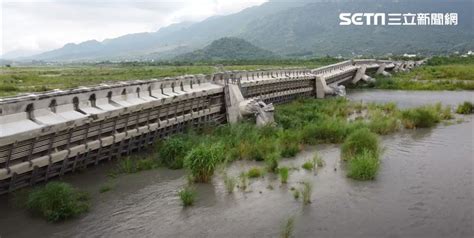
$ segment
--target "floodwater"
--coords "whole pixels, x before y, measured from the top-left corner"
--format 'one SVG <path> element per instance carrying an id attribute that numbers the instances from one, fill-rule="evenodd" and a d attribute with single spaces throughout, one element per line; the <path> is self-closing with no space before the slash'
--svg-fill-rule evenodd
<path id="1" fill-rule="evenodd" d="M 237 190 L 232 194 L 226 194 L 221 175 L 215 176 L 213 183 L 197 185 L 198 198 L 194 206 L 184 209 L 175 193 L 186 183 L 185 172 L 162 169 L 121 176 L 112 181 L 114 187 L 111 191 L 100 194 L 98 189 L 108 181 L 106 174 L 113 166 L 112 162 L 81 173 L 67 176 L 63 179 L 92 194 L 92 207 L 90 212 L 76 219 L 56 224 L 48 223 L 8 204 L 9 196 L 0 197 L 0 237 L 250 237 L 278 237 L 283 223 L 290 217 L 295 218 L 294 237 L 474 237 L 474 188 L 473 184 L 474 156 L 473 116 L 465 116 L 463 122 L 452 125 L 441 124 L 434 128 L 400 132 L 382 138 L 384 150 L 380 171 L 375 181 L 359 182 L 346 178 L 343 165 L 339 161 L 340 151 L 338 145 L 323 145 L 307 148 L 294 159 L 286 159 L 279 163 L 298 168 L 317 151 L 325 161 L 326 165 L 315 173 L 300 169 L 291 171 L 288 185 L 281 185 L 277 177 L 267 173 L 264 178 L 250 180 L 249 188 L 245 192 Z M 403 108 L 441 101 L 446 104 L 455 105 L 466 100 L 474 101 L 474 92 L 416 92 L 372 90 L 349 92 L 348 97 L 352 100 L 374 101 L 378 102 L 395 101 Z M 313 187 L 311 204 L 304 206 L 301 201 L 293 198 L 291 187 L 301 188 L 300 181 L 311 181 Z M 237 161 L 228 168 L 228 174 L 236 176 L 241 172 L 262 163 L 243 161 Z"/>

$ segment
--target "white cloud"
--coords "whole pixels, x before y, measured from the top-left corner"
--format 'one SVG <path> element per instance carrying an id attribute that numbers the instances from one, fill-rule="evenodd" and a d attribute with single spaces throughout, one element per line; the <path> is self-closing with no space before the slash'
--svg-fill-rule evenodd
<path id="1" fill-rule="evenodd" d="M 199 21 L 211 16 L 232 14 L 250 6 L 259 5 L 268 0 L 181 0 L 177 1 L 169 0 L 121 0 L 115 1 L 107 0 L 3 0 L 1 7 L 0 55 L 7 52 L 16 51 L 44 51 L 58 48 L 69 42 L 77 43 L 93 39 L 101 41 L 108 38 L 112 38 L 131 33 L 156 31 L 161 27 L 184 21 Z"/>

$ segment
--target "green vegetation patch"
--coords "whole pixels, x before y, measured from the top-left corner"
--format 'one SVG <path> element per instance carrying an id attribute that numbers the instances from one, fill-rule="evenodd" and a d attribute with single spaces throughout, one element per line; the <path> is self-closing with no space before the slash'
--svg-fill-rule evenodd
<path id="1" fill-rule="evenodd" d="M 347 176 L 354 179 L 359 180 L 372 180 L 376 177 L 379 167 L 380 162 L 377 155 L 372 152 L 368 150 L 365 150 L 360 153 L 355 155 L 354 157 L 349 160 L 347 167 Z"/>
<path id="2" fill-rule="evenodd" d="M 159 160 L 152 154 L 148 155 L 140 154 L 136 154 L 138 155 L 129 156 L 119 159 L 117 166 L 117 167 L 114 172 L 110 175 L 115 176 L 119 174 L 127 174 L 136 173 L 141 171 L 154 169 L 159 167 L 161 164 Z"/>
<path id="3" fill-rule="evenodd" d="M 402 121 L 405 127 L 409 129 L 416 128 L 428 128 L 434 126 L 441 121 L 441 108 L 436 106 L 424 106 L 422 107 L 407 109 L 402 111 L 401 114 Z"/>
<path id="4" fill-rule="evenodd" d="M 227 192 L 229 193 L 233 193 L 235 187 L 237 183 L 237 182 L 236 178 L 229 176 L 226 173 L 224 176 L 224 184 Z"/>
<path id="5" fill-rule="evenodd" d="M 294 219 L 295 218 L 291 217 L 287 219 L 287 220 L 283 225 L 281 231 L 280 237 L 283 238 L 291 238 L 293 236 L 294 226 Z"/>
<path id="6" fill-rule="evenodd" d="M 304 169 L 309 171 L 314 169 L 315 165 L 314 165 L 313 161 L 306 161 L 301 167 Z"/>
<path id="7" fill-rule="evenodd" d="M 279 172 L 281 183 L 286 184 L 288 180 L 289 176 L 289 168 L 287 167 L 281 167 L 280 169 L 279 167 Z"/>
<path id="8" fill-rule="evenodd" d="M 303 187 L 301 193 L 303 201 L 303 204 L 307 205 L 307 204 L 311 203 L 312 189 L 312 185 L 310 181 L 304 181 L 303 183 L 302 181 Z"/>
<path id="9" fill-rule="evenodd" d="M 193 187 L 186 186 L 178 192 L 178 196 L 180 197 L 182 204 L 185 207 L 190 206 L 194 204 L 196 197 L 196 192 Z"/>
<path id="10" fill-rule="evenodd" d="M 36 188 L 29 194 L 26 205 L 27 209 L 34 213 L 46 218 L 48 221 L 55 222 L 74 217 L 86 212 L 89 210 L 89 198 L 87 194 L 74 188 L 69 184 L 61 182 L 50 182 L 43 187 Z"/>
<path id="11" fill-rule="evenodd" d="M 470 114 L 474 113 L 474 104 L 470 102 L 466 101 L 461 104 L 459 104 L 456 110 L 456 113 L 461 114 Z"/>
<path id="12" fill-rule="evenodd" d="M 254 167 L 252 168 L 247 172 L 247 176 L 250 178 L 256 178 L 263 177 L 263 173 L 264 173 L 261 168 L 258 167 Z"/>
<path id="13" fill-rule="evenodd" d="M 191 172 L 191 174 L 196 182 L 209 182 L 212 177 L 215 169 L 220 163 L 224 161 L 224 147 L 220 144 L 210 144 L 212 145 L 204 144 L 199 145 L 191 150 L 185 158 L 184 163 L 185 167 Z"/>
<path id="14" fill-rule="evenodd" d="M 362 153 L 362 152 L 367 151 L 377 156 L 379 152 L 379 143 L 377 135 L 373 133 L 367 128 L 362 128 L 355 131 L 349 135 L 343 144 L 341 150 L 342 158 L 347 161 L 351 159 L 355 156 Z"/>
<path id="15" fill-rule="evenodd" d="M 172 136 L 159 143 L 157 147 L 158 152 L 160 158 L 167 167 L 171 169 L 179 169 L 183 168 L 184 157 L 185 157 L 187 153 L 191 150 L 193 143 L 189 136 L 187 137 L 184 135 L 175 135 L 177 136 Z"/>

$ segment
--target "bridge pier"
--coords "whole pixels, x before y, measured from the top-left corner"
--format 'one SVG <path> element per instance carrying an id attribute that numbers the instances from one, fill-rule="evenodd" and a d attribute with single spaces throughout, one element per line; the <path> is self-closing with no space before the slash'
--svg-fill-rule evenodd
<path id="1" fill-rule="evenodd" d="M 334 94 L 334 90 L 328 86 L 326 81 L 324 77 L 320 76 L 316 76 L 315 80 L 316 92 L 316 98 L 322 99 L 325 98 L 325 95 L 330 94 Z"/>
<path id="2" fill-rule="evenodd" d="M 376 75 L 391 76 L 391 74 L 385 71 L 386 65 L 387 64 L 384 63 L 380 64 L 380 65 L 376 72 Z"/>
<path id="3" fill-rule="evenodd" d="M 358 68 L 356 73 L 353 79 L 352 80 L 352 84 L 355 84 L 361 80 L 367 82 L 374 80 L 369 76 L 365 74 L 367 67 L 364 65 Z"/>

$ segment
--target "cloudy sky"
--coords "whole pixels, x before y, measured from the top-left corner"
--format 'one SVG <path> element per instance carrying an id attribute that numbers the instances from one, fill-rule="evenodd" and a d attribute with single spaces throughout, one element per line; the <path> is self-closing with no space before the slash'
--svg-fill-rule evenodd
<path id="1" fill-rule="evenodd" d="M 77 43 L 91 39 L 102 40 L 130 33 L 155 31 L 164 26 L 174 23 L 186 21 L 199 21 L 214 15 L 225 15 L 237 12 L 248 7 L 262 4 L 268 0 L 136 0 L 7 0 L 0 0 L 1 4 L 0 12 L 1 18 L 0 26 L 1 44 L 0 55 L 9 53 L 17 55 L 25 53 L 29 54 L 58 48 L 69 42 Z"/>

